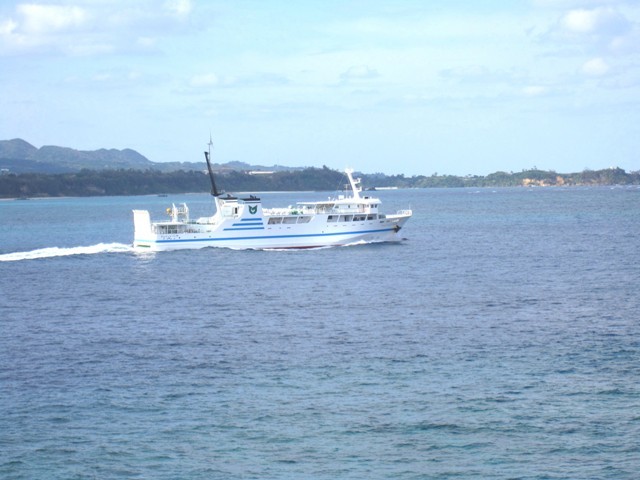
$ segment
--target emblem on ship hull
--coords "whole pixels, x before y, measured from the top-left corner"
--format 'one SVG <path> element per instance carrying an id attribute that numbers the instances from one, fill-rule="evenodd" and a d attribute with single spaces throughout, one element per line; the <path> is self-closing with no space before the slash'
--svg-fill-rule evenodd
<path id="1" fill-rule="evenodd" d="M 249 213 L 252 214 L 256 214 L 257 212 L 257 208 L 259 207 L 255 206 L 249 206 Z"/>

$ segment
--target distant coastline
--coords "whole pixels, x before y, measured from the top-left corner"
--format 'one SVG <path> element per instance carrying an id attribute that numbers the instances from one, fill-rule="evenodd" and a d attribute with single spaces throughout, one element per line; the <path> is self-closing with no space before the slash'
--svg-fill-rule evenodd
<path id="1" fill-rule="evenodd" d="M 168 194 L 209 191 L 209 182 L 202 163 L 175 162 L 167 164 L 153 162 L 133 150 L 102 149 L 94 151 L 81 151 L 65 147 L 45 146 L 38 149 L 22 139 L 0 140 L 0 198 L 15 198 Z M 599 170 L 587 170 L 577 173 L 560 173 L 533 168 L 519 172 L 496 172 L 485 176 L 473 175 L 462 176 L 446 175 L 397 175 L 357 173 L 365 187 L 379 189 L 412 188 L 511 187 L 640 185 L 640 171 L 628 172 L 618 167 Z M 227 191 L 334 191 L 340 188 L 344 180 L 342 172 L 328 168 L 268 166 L 252 165 L 240 162 L 213 165 L 223 187 Z"/>
<path id="2" fill-rule="evenodd" d="M 172 194 L 209 191 L 209 181 L 202 171 L 161 172 L 153 170 L 83 170 L 77 173 L 46 174 L 42 173 L 0 174 L 0 198 L 12 198 L 145 195 L 154 194 Z M 463 177 L 447 175 L 414 176 L 375 174 L 358 174 L 366 187 L 379 189 L 415 188 L 508 187 L 542 187 L 640 185 L 640 172 L 628 173 L 618 167 L 595 171 L 587 170 L 579 173 L 561 174 L 550 171 L 532 170 L 515 173 L 498 172 L 485 176 L 467 176 Z M 233 171 L 220 174 L 220 183 L 226 191 L 334 191 L 340 188 L 343 176 L 341 172 L 324 167 L 320 168 L 306 168 L 300 171 L 276 172 L 266 175 L 256 175 L 249 172 Z"/>

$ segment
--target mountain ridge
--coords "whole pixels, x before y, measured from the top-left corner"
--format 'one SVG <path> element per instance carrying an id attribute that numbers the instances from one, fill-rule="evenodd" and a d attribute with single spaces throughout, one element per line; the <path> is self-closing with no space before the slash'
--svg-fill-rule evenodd
<path id="1" fill-rule="evenodd" d="M 80 150 L 67 147 L 48 145 L 37 148 L 21 138 L 16 138 L 9 140 L 0 140 L 0 169 L 5 173 L 44 173 L 48 174 L 65 173 L 76 173 L 84 169 L 95 170 L 117 170 L 121 169 L 146 170 L 155 170 L 163 172 L 172 172 L 181 170 L 190 171 L 199 171 L 205 169 L 204 162 L 154 162 L 133 149 L 127 148 L 120 150 L 116 149 Z M 233 161 L 223 164 L 213 163 L 214 170 L 223 171 L 262 170 L 277 171 L 300 171 L 301 167 L 285 167 L 277 165 L 267 167 L 259 165 L 251 165 L 245 162 Z"/>

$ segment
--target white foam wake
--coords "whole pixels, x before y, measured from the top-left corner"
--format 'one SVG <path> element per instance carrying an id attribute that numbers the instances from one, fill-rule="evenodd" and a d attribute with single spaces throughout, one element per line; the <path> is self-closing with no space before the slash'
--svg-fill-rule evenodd
<path id="1" fill-rule="evenodd" d="M 52 247 L 23 252 L 17 252 L 5 254 L 0 254 L 0 262 L 5 261 L 14 261 L 29 260 L 56 257 L 76 255 L 86 255 L 104 253 L 133 252 L 133 246 L 119 243 L 101 243 L 96 245 L 64 248 Z"/>

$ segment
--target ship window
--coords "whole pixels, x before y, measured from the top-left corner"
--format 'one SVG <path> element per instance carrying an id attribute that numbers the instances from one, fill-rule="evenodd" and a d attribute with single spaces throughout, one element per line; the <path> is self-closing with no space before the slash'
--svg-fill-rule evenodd
<path id="1" fill-rule="evenodd" d="M 367 216 L 361 215 L 354 215 L 353 217 L 353 221 L 355 222 L 360 221 L 364 221 L 366 217 Z"/>
<path id="2" fill-rule="evenodd" d="M 282 223 L 282 217 L 273 217 L 269 218 L 268 224 L 278 224 Z"/>
<path id="3" fill-rule="evenodd" d="M 352 220 L 353 216 L 351 215 L 340 215 L 340 221 L 343 222 L 350 222 Z"/>
<path id="4" fill-rule="evenodd" d="M 286 224 L 295 224 L 296 222 L 296 217 L 284 217 L 283 219 L 283 223 Z"/>
<path id="5" fill-rule="evenodd" d="M 371 214 L 367 216 L 367 220 L 374 220 L 376 219 L 376 215 Z"/>
<path id="6" fill-rule="evenodd" d="M 338 220 L 338 216 L 336 215 L 329 215 L 327 221 L 330 222 L 337 222 Z"/>
<path id="7" fill-rule="evenodd" d="M 155 227 L 156 233 L 161 234 L 176 234 L 183 233 L 187 230 L 185 225 L 173 225 L 159 225 Z"/>
<path id="8" fill-rule="evenodd" d="M 298 219 L 297 223 L 306 223 L 310 222 L 311 218 L 310 216 L 299 216 Z"/>

